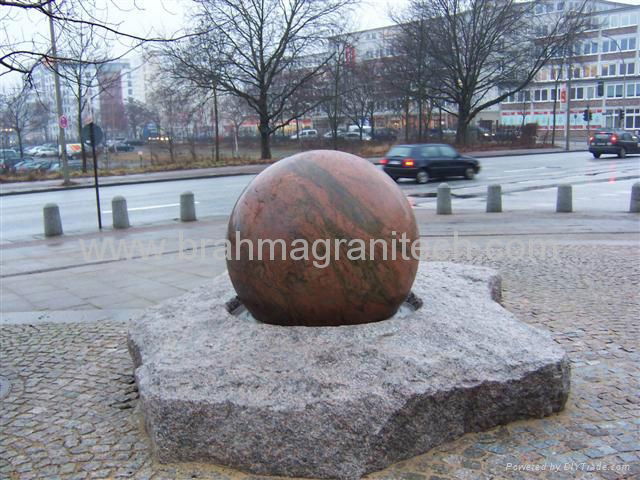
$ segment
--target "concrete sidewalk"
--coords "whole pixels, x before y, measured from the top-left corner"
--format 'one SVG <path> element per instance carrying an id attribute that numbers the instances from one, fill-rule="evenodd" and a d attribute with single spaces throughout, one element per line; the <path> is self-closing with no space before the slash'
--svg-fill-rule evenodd
<path id="1" fill-rule="evenodd" d="M 251 175 L 259 173 L 270 164 L 253 164 L 251 165 L 227 166 L 211 168 L 177 170 L 136 174 L 101 177 L 99 181 L 101 186 L 107 186 L 163 182 L 179 180 L 210 178 L 239 175 Z M 84 188 L 93 188 L 94 180 L 92 176 L 72 178 L 73 185 L 66 187 L 62 186 L 61 180 L 46 180 L 25 182 L 0 183 L 0 196 L 24 194 L 36 192 L 57 191 Z M 479 158 L 533 155 L 549 153 L 562 153 L 565 149 L 559 148 L 535 149 L 491 150 L 487 151 L 466 152 L 466 154 Z M 370 157 L 370 161 L 377 164 L 381 157 Z M 586 148 L 575 148 L 570 151 L 582 151 Z"/>
<path id="2" fill-rule="evenodd" d="M 228 218 L 224 216 L 207 218 L 196 222 L 166 224 L 109 231 L 0 245 L 2 312 L 29 312 L 54 310 L 135 309 L 148 307 L 166 298 L 178 295 L 205 282 L 225 269 L 223 242 L 226 234 Z M 508 212 L 497 214 L 458 211 L 452 216 L 435 215 L 432 210 L 415 210 L 424 244 L 429 245 L 437 238 L 453 243 L 454 236 L 483 238 L 570 237 L 596 238 L 595 233 L 606 236 L 637 235 L 640 229 L 637 215 L 624 213 L 583 213 L 561 214 L 546 212 Z"/>

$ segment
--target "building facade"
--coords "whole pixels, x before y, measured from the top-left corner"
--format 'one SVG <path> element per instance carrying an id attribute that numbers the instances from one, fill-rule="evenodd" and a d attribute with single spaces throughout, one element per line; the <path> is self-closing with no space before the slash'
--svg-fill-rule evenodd
<path id="1" fill-rule="evenodd" d="M 80 117 L 83 124 L 92 119 L 113 136 L 127 135 L 127 124 L 125 106 L 128 99 L 133 99 L 144 103 L 147 95 L 147 83 L 145 75 L 145 63 L 137 59 L 124 59 L 97 66 L 89 65 L 83 66 L 83 109 L 79 118 L 78 88 L 73 78 L 73 69 L 70 65 L 66 70 L 62 67 L 63 75 L 60 82 L 63 115 L 68 119 L 67 136 L 70 141 L 77 141 L 78 123 Z M 41 136 L 43 141 L 55 141 L 58 134 L 58 118 L 56 104 L 54 77 L 53 71 L 44 65 L 40 65 L 33 70 L 32 80 L 34 88 L 30 92 L 30 101 L 42 103 L 47 111 L 48 119 L 42 132 L 36 131 L 31 133 L 32 136 Z"/>
<path id="2" fill-rule="evenodd" d="M 513 95 L 500 105 L 500 125 L 519 126 L 529 123 L 537 123 L 541 132 L 551 132 L 555 127 L 558 134 L 562 136 L 567 128 L 586 137 L 588 131 L 600 128 L 618 128 L 633 131 L 640 130 L 640 6 L 607 1 L 592 1 L 591 8 L 592 28 L 585 32 L 572 48 L 561 58 L 556 58 L 543 68 L 528 88 Z M 561 1 L 550 1 L 536 9 L 536 15 L 549 15 L 568 6 L 569 2 Z"/>

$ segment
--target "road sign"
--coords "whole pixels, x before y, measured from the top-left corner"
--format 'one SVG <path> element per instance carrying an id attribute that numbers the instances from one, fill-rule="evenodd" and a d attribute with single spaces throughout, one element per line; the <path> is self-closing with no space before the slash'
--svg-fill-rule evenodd
<path id="1" fill-rule="evenodd" d="M 82 128 L 81 135 L 82 142 L 91 145 L 91 122 Z M 102 140 L 103 140 L 104 136 L 103 132 L 100 127 L 94 124 L 94 136 L 96 144 L 97 145 L 101 144 Z"/>
<path id="2" fill-rule="evenodd" d="M 561 103 L 566 103 L 567 101 L 567 93 L 566 89 L 562 89 L 561 92 L 560 99 L 561 97 Z"/>
<path id="3" fill-rule="evenodd" d="M 59 118 L 59 124 L 60 128 L 65 129 L 68 127 L 68 120 L 66 116 L 65 115 L 61 115 Z"/>

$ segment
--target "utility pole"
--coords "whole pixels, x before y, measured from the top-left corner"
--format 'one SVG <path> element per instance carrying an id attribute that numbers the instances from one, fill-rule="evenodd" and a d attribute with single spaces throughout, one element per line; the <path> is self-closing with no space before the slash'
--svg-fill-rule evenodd
<path id="1" fill-rule="evenodd" d="M 63 114 L 61 90 L 58 69 L 58 61 L 55 59 L 55 68 L 53 69 L 56 102 L 58 121 L 59 141 L 61 152 L 63 179 L 64 177 L 63 185 L 69 185 L 70 183 L 66 146 L 65 129 L 60 126 L 60 119 Z M 57 59 L 57 50 L 56 46 L 54 22 L 52 16 L 52 1 L 49 5 L 49 22 L 51 41 L 51 48 L 52 56 Z"/>
<path id="2" fill-rule="evenodd" d="M 565 150 L 568 151 L 570 150 L 570 134 L 571 112 L 571 88 L 572 70 L 572 66 L 569 62 L 567 75 L 566 106 L 566 114 L 565 137 Z"/>

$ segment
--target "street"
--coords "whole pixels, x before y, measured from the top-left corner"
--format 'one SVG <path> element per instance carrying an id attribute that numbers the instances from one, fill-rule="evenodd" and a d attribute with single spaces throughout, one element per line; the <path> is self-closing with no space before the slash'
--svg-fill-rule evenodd
<path id="1" fill-rule="evenodd" d="M 482 170 L 474 180 L 452 179 L 447 180 L 454 196 L 454 210 L 483 210 L 487 184 L 502 184 L 503 194 L 503 209 L 508 210 L 552 210 L 555 205 L 555 186 L 565 182 L 574 185 L 574 210 L 579 211 L 623 211 L 628 208 L 631 185 L 640 178 L 640 156 L 630 156 L 625 159 L 619 159 L 611 156 L 595 159 L 587 152 L 561 153 L 481 158 Z M 111 199 L 118 194 L 127 199 L 131 224 L 136 226 L 175 221 L 179 215 L 179 195 L 187 189 L 195 193 L 197 214 L 201 218 L 218 215 L 229 215 L 240 193 L 251 180 L 253 175 L 105 187 L 101 188 L 101 207 L 104 228 L 111 228 Z M 51 202 L 59 204 L 65 234 L 92 232 L 98 230 L 94 189 L 75 190 L 37 193 L 0 197 L 0 243 L 6 243 L 43 237 L 42 206 Z M 425 185 L 417 185 L 411 180 L 401 180 L 399 186 L 418 208 L 435 208 L 435 192 L 440 181 L 435 180 Z"/>

